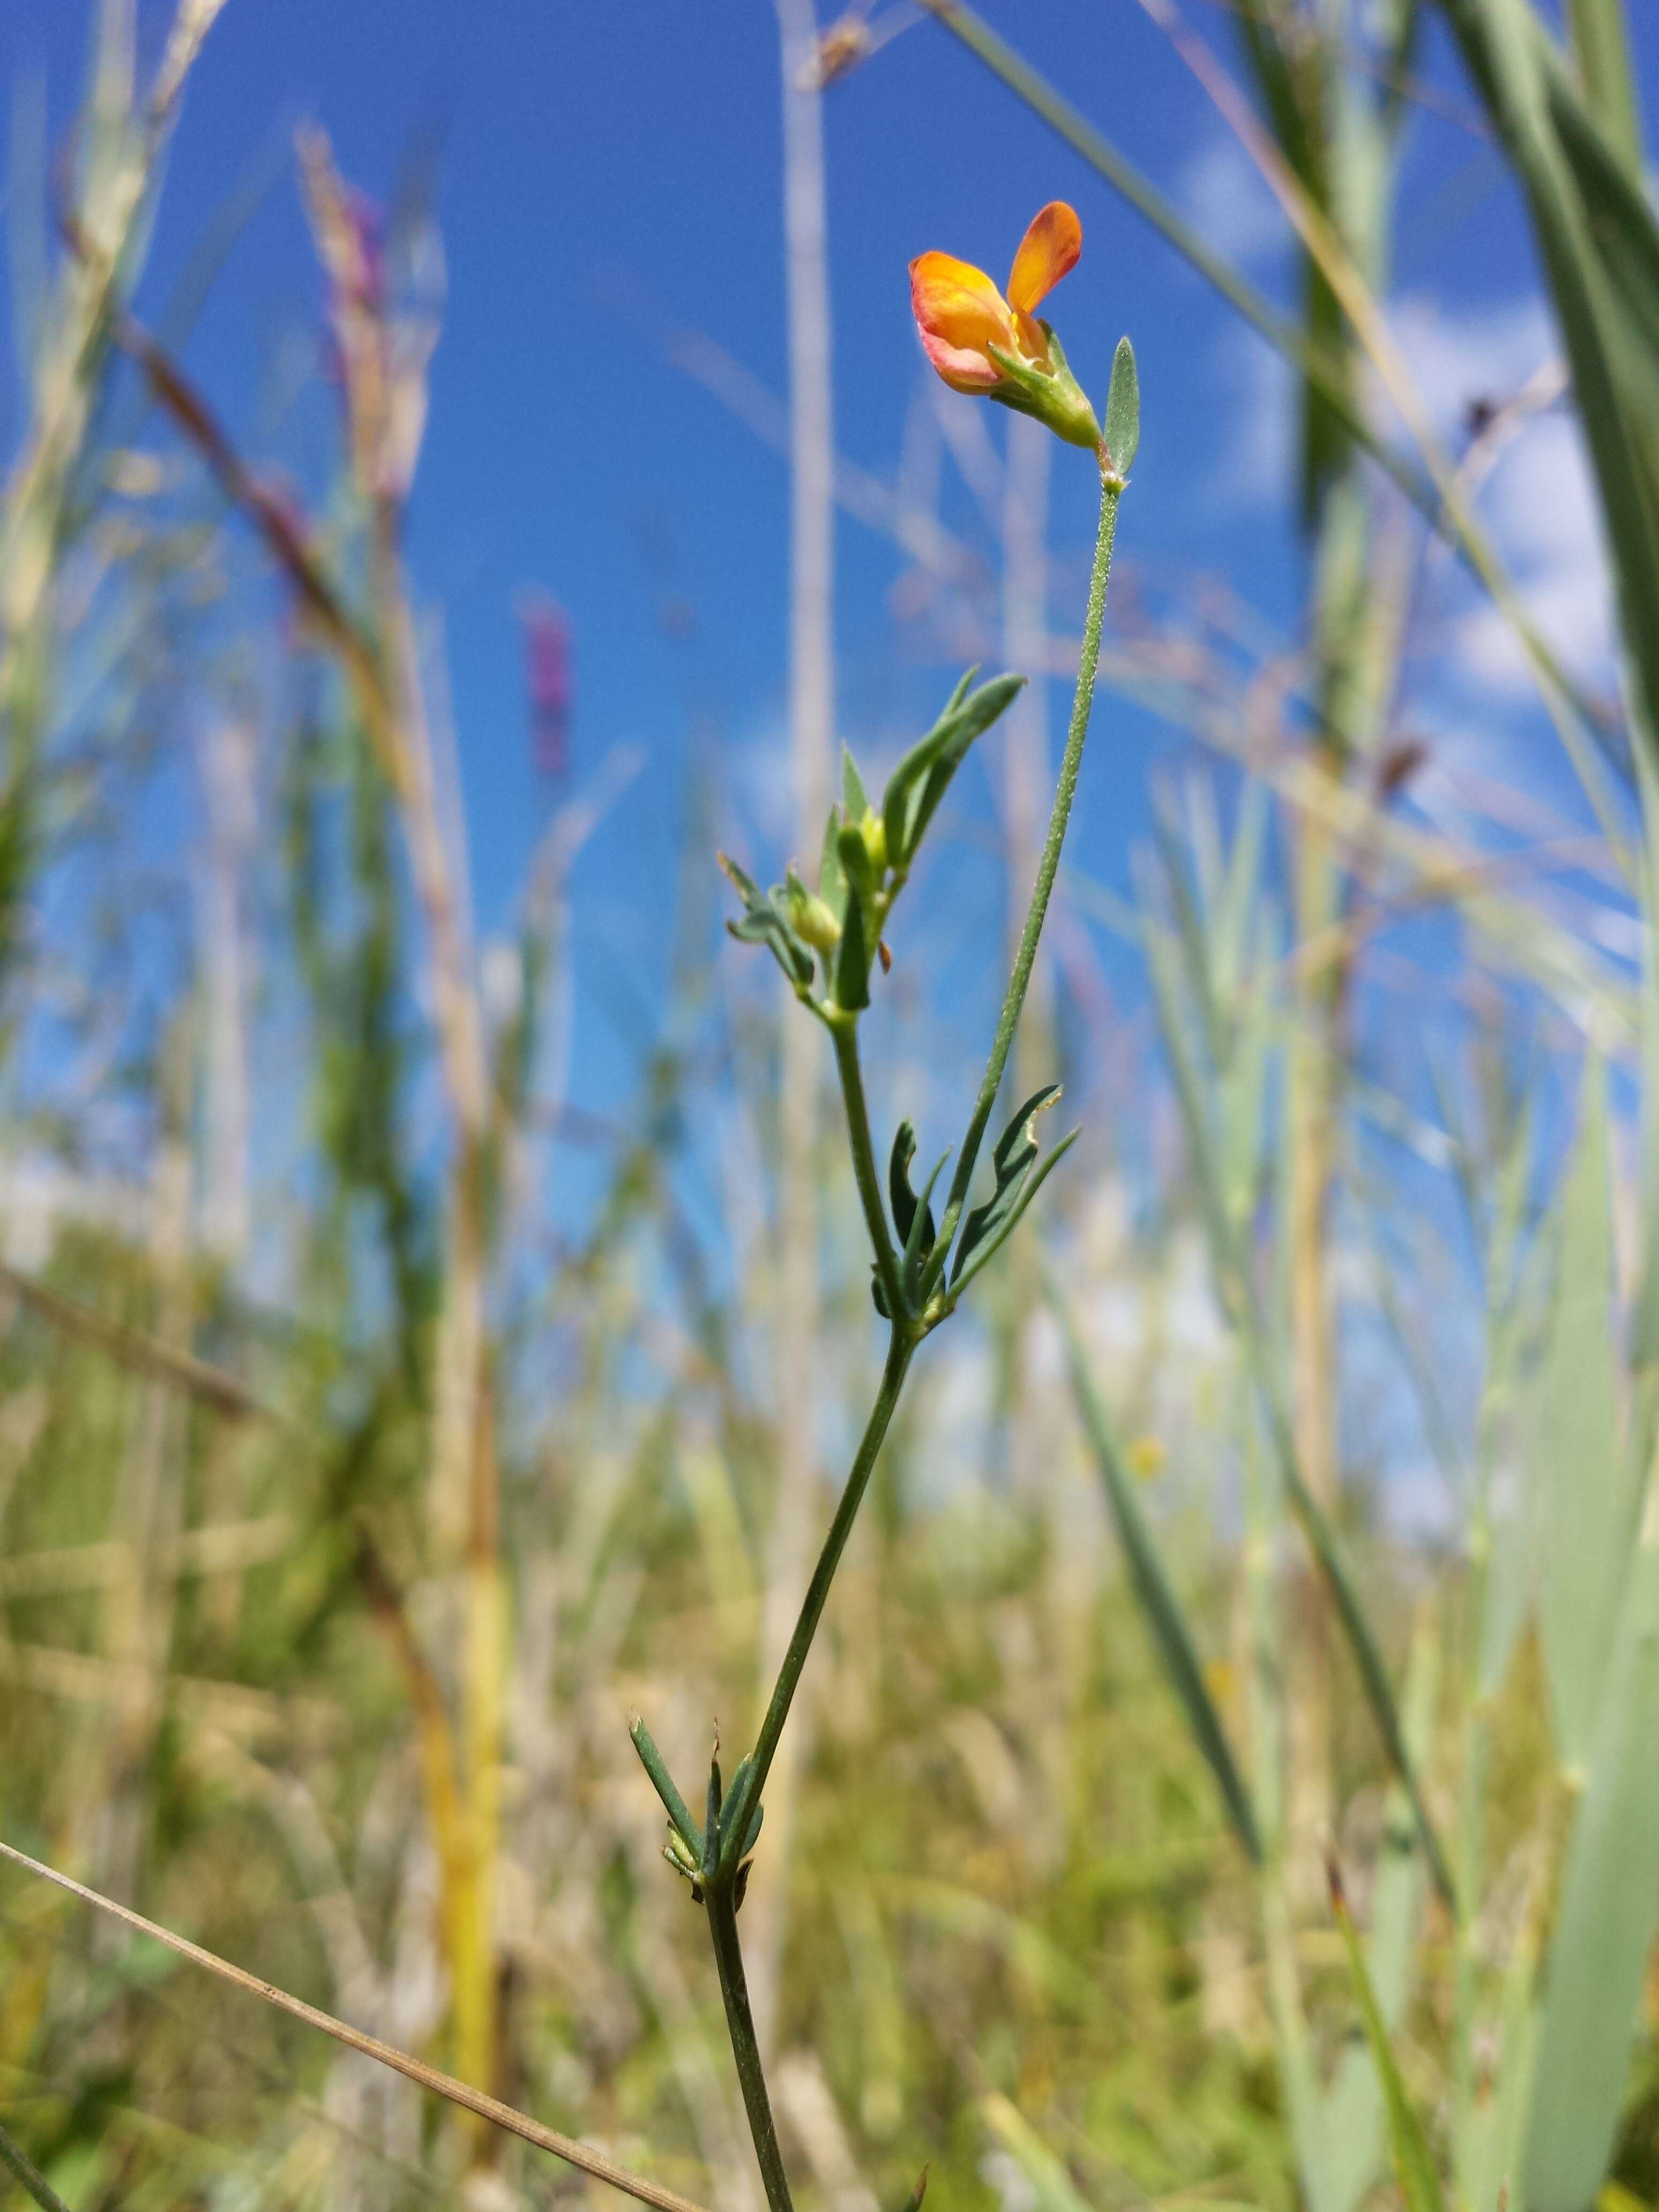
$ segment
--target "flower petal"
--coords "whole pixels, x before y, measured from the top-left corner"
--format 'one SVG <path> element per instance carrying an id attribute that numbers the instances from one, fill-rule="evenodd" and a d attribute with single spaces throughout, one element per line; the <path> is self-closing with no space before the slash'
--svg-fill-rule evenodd
<path id="1" fill-rule="evenodd" d="M 1013 313 L 1018 336 L 1020 350 L 1029 362 L 1048 374 L 1053 366 L 1050 350 L 1043 326 L 1025 309 L 1016 307 Z"/>
<path id="2" fill-rule="evenodd" d="M 1002 380 L 1002 374 L 987 349 L 993 343 L 1009 352 L 1018 351 L 1017 327 L 1007 303 L 984 271 L 944 252 L 929 252 L 910 263 L 913 311 L 928 360 L 947 384 L 964 392 L 987 392 Z"/>
<path id="3" fill-rule="evenodd" d="M 1007 298 L 1016 308 L 1030 313 L 1076 264 L 1081 252 L 1082 234 L 1079 219 L 1070 204 L 1057 201 L 1049 203 L 1032 219 L 1016 255 L 1008 285 Z"/>

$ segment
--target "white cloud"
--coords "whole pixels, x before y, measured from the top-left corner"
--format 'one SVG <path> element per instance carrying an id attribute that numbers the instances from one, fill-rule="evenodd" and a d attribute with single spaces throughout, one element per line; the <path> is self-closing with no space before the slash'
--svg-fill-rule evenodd
<path id="1" fill-rule="evenodd" d="M 1516 581 L 1522 599 L 1544 635 L 1569 666 L 1604 681 L 1611 671 L 1615 646 L 1612 586 L 1603 549 L 1596 499 L 1577 422 L 1559 414 L 1530 424 L 1496 470 L 1483 507 L 1498 547 Z M 1533 684 L 1525 658 L 1510 625 L 1490 601 L 1482 601 L 1458 625 L 1457 640 L 1462 659 L 1476 678 L 1505 690 L 1525 691 Z"/>
<path id="2" fill-rule="evenodd" d="M 1216 137 L 1200 149 L 1186 167 L 1178 196 L 1186 215 L 1212 249 L 1235 264 L 1255 265 L 1282 255 L 1291 240 L 1287 221 L 1261 174 L 1231 132 Z"/>
<path id="3" fill-rule="evenodd" d="M 1488 306 L 1449 311 L 1427 295 L 1413 295 L 1398 302 L 1389 314 L 1393 334 L 1420 393 L 1442 434 L 1454 434 L 1472 400 L 1512 397 L 1556 351 L 1553 329 L 1542 301 L 1530 295 Z"/>
<path id="4" fill-rule="evenodd" d="M 1615 647 L 1611 584 L 1601 538 L 1597 501 L 1577 421 L 1567 406 L 1534 415 L 1515 432 L 1479 490 L 1479 509 L 1528 613 L 1567 665 L 1594 680 L 1607 678 Z M 1392 316 L 1395 335 L 1437 428 L 1456 452 L 1463 443 L 1463 421 L 1472 402 L 1510 400 L 1559 355 L 1557 336 L 1544 301 L 1529 295 L 1475 309 L 1450 312 L 1421 295 L 1401 301 Z M 1526 658 L 1510 623 L 1486 596 L 1468 586 L 1462 611 L 1454 614 L 1449 639 L 1462 672 L 1482 690 L 1523 696 L 1534 688 Z"/>

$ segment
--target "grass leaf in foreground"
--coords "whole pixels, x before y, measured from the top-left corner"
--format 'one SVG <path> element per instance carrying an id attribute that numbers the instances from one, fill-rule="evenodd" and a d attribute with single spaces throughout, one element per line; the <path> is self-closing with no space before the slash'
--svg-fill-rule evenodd
<path id="1" fill-rule="evenodd" d="M 1073 1323 L 1056 1285 L 1049 1279 L 1048 1297 L 1062 1334 L 1073 1393 L 1086 1437 L 1098 1468 L 1135 1589 L 1167 1677 L 1183 1706 L 1190 1732 L 1210 1768 L 1238 1840 L 1253 1864 L 1261 1865 L 1264 1854 L 1255 1809 L 1205 1680 L 1195 1643 L 1123 1463 L 1106 1412 L 1092 1382 Z"/>
<path id="2" fill-rule="evenodd" d="M 1434 2160 L 1420 2121 L 1407 2091 L 1348 1907 L 1340 1871 L 1333 1858 L 1328 1867 L 1333 1906 L 1363 2027 L 1382 2085 L 1396 2173 L 1408 2212 L 1445 2212 L 1445 2203 Z"/>

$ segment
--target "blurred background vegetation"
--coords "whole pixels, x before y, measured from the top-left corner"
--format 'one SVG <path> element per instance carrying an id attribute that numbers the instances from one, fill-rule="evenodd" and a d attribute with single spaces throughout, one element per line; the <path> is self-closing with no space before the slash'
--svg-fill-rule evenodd
<path id="1" fill-rule="evenodd" d="M 941 435 L 982 501 L 970 543 L 925 467 L 889 484 L 839 464 L 831 442 L 821 111 L 893 38 L 963 42 L 1267 336 L 1294 372 L 1290 496 L 1306 534 L 1306 602 L 1287 641 L 1235 595 L 1137 567 L 1132 490 L 1086 785 L 1111 753 L 1114 691 L 1182 732 L 1129 895 L 1074 867 L 1020 1042 L 1016 1092 L 1060 1072 L 1083 1101 L 1081 1142 L 985 1297 L 927 1351 L 880 1466 L 775 1770 L 744 1920 L 761 2041 L 803 2201 L 830 2212 L 901 2203 L 927 2161 L 939 2203 L 1040 2212 L 1189 2202 L 1345 2211 L 1425 2190 L 1412 2145 L 1466 2212 L 1572 2212 L 1659 2199 L 1659 249 L 1620 0 L 1246 0 L 1194 19 L 1139 0 L 1209 95 L 1297 239 L 1293 309 L 1270 303 L 1088 119 L 1089 88 L 1041 80 L 967 9 L 855 11 L 832 25 L 780 0 L 791 465 L 790 820 L 821 822 L 843 733 L 834 714 L 830 586 L 837 502 L 896 541 L 918 619 L 957 662 L 1075 666 L 1080 571 L 1050 550 L 1044 434 L 1012 417 L 994 451 L 947 410 Z M 566 775 L 570 641 L 550 605 L 526 608 L 528 709 L 553 793 L 509 930 L 479 942 L 437 612 L 405 560 L 443 261 L 427 194 L 411 186 L 382 212 L 315 128 L 293 162 L 317 255 L 315 376 L 331 425 L 330 476 L 314 497 L 281 452 L 244 452 L 134 303 L 166 192 L 167 145 L 216 0 L 180 0 L 175 20 L 102 0 L 83 107 L 61 147 L 20 97 L 9 136 L 14 324 L 23 366 L 0 521 L 0 1834 L 275 1983 L 727 2212 L 761 2204 L 699 1914 L 662 1862 L 628 1717 L 695 1772 L 714 1716 L 742 1749 L 787 1634 L 878 1363 L 867 1260 L 820 1037 L 719 927 L 740 769 L 704 729 L 672 879 L 641 885 L 672 945 L 637 1081 L 599 1114 L 570 1103 L 570 978 L 584 949 L 571 872 L 636 772 L 625 745 Z M 0 1881 L 0 2119 L 75 2212 L 97 2208 L 547 2203 L 593 2185 L 11 1869 Z M 1551 351 L 1447 431 L 1387 313 L 1402 134 L 1449 100 L 1523 191 L 1553 315 Z M 1616 667 L 1544 637 L 1488 534 L 1482 498 L 1516 441 L 1578 420 L 1594 488 Z M 1555 767 L 1443 790 L 1413 715 L 1448 577 L 1476 579 L 1538 688 L 1572 787 Z M 881 1096 L 933 1103 L 972 1062 L 960 979 L 996 975 L 1006 939 L 960 920 L 961 862 L 923 878 L 870 1024 Z M 1035 864 L 1050 774 L 1041 711 L 1009 715 L 966 862 L 1005 884 L 1012 933 Z M 1322 1856 L 1334 1844 L 1388 2040 L 1367 2042 Z M 1376 1047 L 1382 1007 L 1436 1027 L 1425 1091 Z M 545 1191 L 579 1147 L 586 1201 L 550 1232 Z M 1108 988 L 1098 946 L 1133 946 L 1138 988 Z"/>

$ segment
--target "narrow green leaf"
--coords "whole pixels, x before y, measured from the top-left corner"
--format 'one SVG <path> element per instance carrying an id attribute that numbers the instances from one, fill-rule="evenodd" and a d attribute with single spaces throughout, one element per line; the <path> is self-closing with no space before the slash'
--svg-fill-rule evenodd
<path id="1" fill-rule="evenodd" d="M 630 1721 L 629 1736 L 643 1766 L 668 1814 L 670 1822 L 697 1862 L 701 1862 L 703 1850 L 703 1837 L 677 1788 L 641 1716 L 636 1715 Z"/>
<path id="2" fill-rule="evenodd" d="M 1629 38 L 1622 0 L 1567 0 L 1567 20 L 1572 51 L 1586 101 L 1610 143 L 1615 147 L 1634 176 L 1640 177 L 1642 167 L 1641 135 Z"/>
<path id="3" fill-rule="evenodd" d="M 1206 1685 L 1194 1638 L 1169 1577 L 1117 1445 L 1115 1433 L 1091 1374 L 1068 1309 L 1051 1277 L 1044 1285 L 1062 1335 L 1072 1386 L 1082 1426 L 1097 1467 L 1133 1583 L 1168 1680 L 1182 1705 L 1193 1739 L 1208 1765 L 1239 1842 L 1252 1863 L 1260 1865 L 1265 1856 L 1254 1807 Z"/>
<path id="4" fill-rule="evenodd" d="M 991 1231 L 981 1238 L 967 1264 L 960 1266 L 951 1287 L 952 1305 L 1006 1243 L 1055 1168 L 1077 1140 L 1081 1128 L 1074 1128 L 1055 1144 L 1032 1172 L 1023 1172 L 1011 1206 Z"/>
<path id="5" fill-rule="evenodd" d="M 1261 1884 L 1261 1909 L 1267 1967 L 1267 1995 L 1297 2174 L 1308 2212 L 1327 2212 L 1334 2199 L 1328 2115 L 1316 2064 L 1297 1972 L 1295 1943 L 1283 1883 L 1268 1876 Z"/>
<path id="6" fill-rule="evenodd" d="M 1483 1528 L 1488 1553 L 1479 1628 L 1477 1686 L 1481 1697 L 1494 1697 L 1504 1678 L 1534 1587 L 1538 1532 L 1538 1485 L 1531 1480 L 1532 1468 L 1510 1442 L 1510 1427 L 1493 1418 L 1492 1409 L 1521 1401 L 1515 1436 L 1525 1437 L 1533 1432 L 1532 1410 L 1516 1374 L 1522 1340 L 1520 1257 L 1533 1165 L 1532 1114 L 1525 1108 L 1518 1114 L 1498 1167 L 1497 1187 L 1486 1251 L 1486 1344 L 1477 1476 L 1477 1521 Z"/>
<path id="7" fill-rule="evenodd" d="M 799 989 L 811 987 L 815 971 L 811 952 L 794 933 L 781 907 L 782 888 L 771 894 L 763 893 L 742 869 L 722 852 L 718 857 L 720 866 L 743 897 L 746 910 L 742 921 L 726 922 L 729 933 L 738 941 L 766 945 L 793 985 Z"/>
<path id="8" fill-rule="evenodd" d="M 1437 2171 L 1425 2132 L 1401 2075 L 1392 2044 L 1348 1909 L 1339 1874 L 1333 1861 L 1331 1869 L 1333 1905 L 1358 2008 L 1382 2087 L 1396 2175 L 1409 2212 L 1446 2212 Z"/>
<path id="9" fill-rule="evenodd" d="M 871 960 L 866 948 L 862 903 L 855 895 L 848 895 L 841 939 L 836 951 L 834 988 L 837 1006 L 848 1012 L 860 1011 L 869 1005 L 868 981 Z"/>
<path id="10" fill-rule="evenodd" d="M 1369 1971 L 1380 2015 L 1389 2033 L 1396 2033 L 1405 2012 L 1423 1898 L 1423 1863 L 1407 1796 L 1396 1779 L 1385 1802 L 1382 1837 L 1372 1887 Z M 1330 2194 L 1320 2212 L 1353 2212 L 1378 2178 L 1385 2148 L 1385 2106 L 1376 2069 L 1365 2049 L 1351 2046 L 1342 2057 L 1327 2100 Z M 1421 1760 L 1430 1743 L 1438 1676 L 1439 1641 L 1426 1615 L 1413 1641 L 1405 1697 L 1406 1736 L 1414 1759 Z"/>
<path id="11" fill-rule="evenodd" d="M 1659 367 L 1630 319 L 1647 316 L 1652 287 L 1644 272 L 1659 241 L 1624 161 L 1611 148 L 1571 81 L 1528 0 L 1442 0 L 1506 152 L 1523 185 L 1562 332 L 1605 518 L 1616 574 L 1621 629 L 1631 667 L 1639 732 L 1650 750 L 1659 742 L 1659 438 L 1650 395 Z M 1601 226 L 1617 221 L 1621 244 L 1610 253 Z M 1586 188 L 1594 197 L 1597 222 L 1590 221 Z"/>
<path id="12" fill-rule="evenodd" d="M 860 775 L 849 748 L 843 744 L 842 750 L 842 805 L 846 821 L 850 825 L 860 823 L 868 804 Z"/>
<path id="13" fill-rule="evenodd" d="M 1499 2012 L 1499 2035 L 1495 2079 L 1490 2097 L 1476 2104 L 1468 2117 L 1468 2135 L 1459 2148 L 1459 2172 L 1468 2176 L 1462 2196 L 1466 2212 L 1500 2212 L 1505 2203 L 1520 2207 L 1528 2203 L 1525 2169 L 1526 2139 L 1535 2081 L 1540 2014 L 1534 1997 L 1538 1953 L 1529 1931 L 1523 1930 L 1506 1967 Z"/>
<path id="14" fill-rule="evenodd" d="M 910 1249 L 919 1209 L 924 1216 L 918 1244 L 924 1254 L 931 1251 L 936 1235 L 931 1208 L 925 1200 L 919 1200 L 910 1188 L 909 1171 L 916 1150 L 914 1126 L 908 1117 L 899 1124 L 890 1157 L 889 1190 L 894 1223 L 907 1253 Z"/>
<path id="15" fill-rule="evenodd" d="M 746 1753 L 735 1771 L 725 1801 L 728 1814 L 741 1802 L 752 1761 L 752 1756 Z M 746 1856 L 753 1851 L 761 1832 L 764 1816 L 764 1805 L 757 1802 L 750 1809 L 745 1824 L 745 1835 L 740 1856 Z"/>
<path id="16" fill-rule="evenodd" d="M 1559 1743 L 1570 1766 L 1583 1763 L 1594 1733 L 1629 1551 L 1629 1493 L 1614 1429 L 1617 1374 L 1613 1332 L 1613 1269 L 1606 1073 L 1593 1054 L 1584 1067 L 1577 1135 L 1561 1200 L 1559 1270 L 1548 1343 L 1530 1400 L 1532 1416 L 1525 1425 L 1528 1474 L 1538 1498 L 1540 1558 L 1547 1565 L 1537 1589 L 1540 1630 Z"/>
<path id="17" fill-rule="evenodd" d="M 1092 2212 L 1092 2208 L 1080 2193 L 1062 2161 L 1006 2098 L 990 2091 L 980 2099 L 980 2110 L 989 2130 L 1020 2169 L 1035 2196 L 1036 2212 Z"/>
<path id="18" fill-rule="evenodd" d="M 1135 458 L 1139 438 L 1139 403 L 1136 363 L 1132 344 L 1127 336 L 1120 340 L 1115 354 L 1105 414 L 1104 439 L 1112 466 L 1119 475 L 1127 477 Z"/>
<path id="19" fill-rule="evenodd" d="M 1407 1793 L 1436 1887 L 1449 1906 L 1455 1906 L 1456 1887 L 1429 1811 L 1416 1764 L 1408 1747 L 1381 1648 L 1328 1517 L 1310 1491 L 1300 1469 L 1285 1407 L 1273 1386 L 1259 1339 L 1246 1316 L 1247 1345 L 1279 1457 L 1286 1498 L 1335 1602 L 1338 1619 L 1358 1670 L 1366 1699 L 1392 1766 Z"/>
<path id="20" fill-rule="evenodd" d="M 1631 1358 L 1639 1382 L 1659 1371 L 1659 773 L 1644 755 L 1638 757 L 1638 786 L 1643 817 L 1642 960 L 1639 1001 L 1641 1269 L 1631 1334 Z"/>
<path id="21" fill-rule="evenodd" d="M 1527 2212 L 1580 2212 L 1595 2200 L 1617 2137 L 1649 1953 L 1659 1918 L 1659 1461 L 1649 1474 L 1645 1509 L 1605 1689 L 1585 1790 L 1570 1843 L 1548 1963 L 1526 2164 Z"/>
<path id="22" fill-rule="evenodd" d="M 1021 1106 L 1010 1121 L 994 1148 L 993 1158 L 995 1184 L 991 1198 L 968 1214 L 952 1265 L 953 1282 L 976 1247 L 1006 1222 L 1018 1193 L 1019 1187 L 1038 1155 L 1036 1120 L 1059 1099 L 1061 1086 L 1052 1084 L 1042 1087 Z"/>
<path id="23" fill-rule="evenodd" d="M 704 1887 L 709 1883 L 717 1869 L 721 1837 L 721 1814 L 723 1799 L 721 1775 L 716 1747 L 716 1755 L 711 1758 L 706 1798 L 706 1812 L 701 1872 Z"/>
<path id="24" fill-rule="evenodd" d="M 844 825 L 838 835 L 837 848 L 847 889 L 841 939 L 835 955 L 835 994 L 837 1005 L 848 1011 L 859 1011 L 869 1005 L 868 981 L 872 955 L 864 919 L 874 887 L 868 852 L 860 830 Z"/>
<path id="25" fill-rule="evenodd" d="M 846 879 L 839 855 L 838 839 L 844 822 L 840 805 L 830 807 L 827 820 L 820 861 L 819 895 L 839 921 L 844 920 L 843 909 L 846 895 Z"/>
<path id="26" fill-rule="evenodd" d="M 902 1258 L 902 1279 L 913 1297 L 919 1289 L 921 1276 L 937 1237 L 931 1207 L 931 1196 L 944 1167 L 951 1155 L 947 1148 L 935 1164 L 917 1200 L 915 1214 L 907 1237 Z"/>
<path id="27" fill-rule="evenodd" d="M 970 691 L 971 668 L 958 684 L 935 725 L 901 760 L 890 778 L 884 794 L 883 814 L 889 865 L 901 878 L 910 867 L 927 826 L 957 768 L 975 740 L 1000 716 L 1027 679 L 1021 676 L 1004 673 Z"/>
<path id="28" fill-rule="evenodd" d="M 1382 1651 L 1329 1521 L 1302 1476 L 1280 1382 L 1255 1311 L 1245 1267 L 1241 1234 L 1229 1211 L 1219 1145 L 1212 1126 L 1211 1108 L 1182 1003 L 1181 967 L 1174 940 L 1147 910 L 1143 912 L 1143 939 L 1167 1054 L 1175 1078 L 1222 1308 L 1241 1338 L 1280 1472 L 1284 1494 L 1330 1590 L 1370 1710 L 1391 1764 L 1407 1791 L 1437 1888 L 1449 1904 L 1456 1893 L 1404 1735 Z"/>

